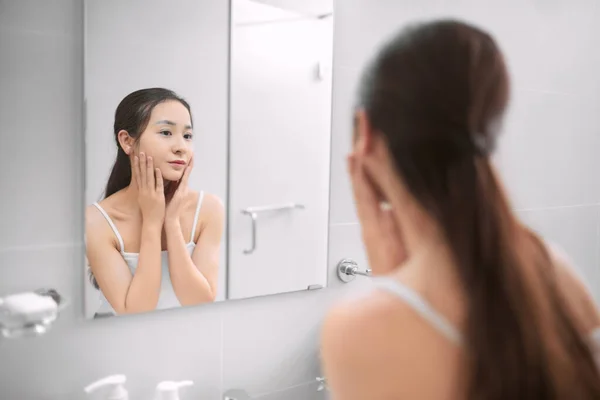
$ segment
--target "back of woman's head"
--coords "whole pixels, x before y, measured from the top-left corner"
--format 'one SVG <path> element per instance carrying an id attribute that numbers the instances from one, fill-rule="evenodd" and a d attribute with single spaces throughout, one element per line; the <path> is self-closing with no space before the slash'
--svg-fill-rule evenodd
<path id="1" fill-rule="evenodd" d="M 104 197 L 108 197 L 129 185 L 131 178 L 131 168 L 130 159 L 121 146 L 119 142 L 119 131 L 126 131 L 130 137 L 138 141 L 142 133 L 146 128 L 151 116 L 152 111 L 157 105 L 167 101 L 173 100 L 179 102 L 186 107 L 191 117 L 191 109 L 188 103 L 174 92 L 168 89 L 160 88 L 148 88 L 135 91 L 127 95 L 119 104 L 116 110 L 115 115 L 113 131 L 117 149 L 117 156 L 106 186 Z"/>
<path id="2" fill-rule="evenodd" d="M 442 20 L 408 27 L 386 43 L 366 70 L 360 86 L 359 99 L 373 130 L 382 135 L 386 142 L 397 172 L 413 197 L 439 225 L 452 252 L 468 301 L 468 317 L 465 328 L 465 341 L 469 372 L 468 397 L 472 399 L 600 399 L 600 380 L 591 352 L 553 281 L 551 259 L 539 240 L 520 225 L 514 216 L 492 169 L 488 156 L 493 152 L 509 96 L 509 78 L 502 54 L 492 37 L 478 28 L 457 21 Z"/>

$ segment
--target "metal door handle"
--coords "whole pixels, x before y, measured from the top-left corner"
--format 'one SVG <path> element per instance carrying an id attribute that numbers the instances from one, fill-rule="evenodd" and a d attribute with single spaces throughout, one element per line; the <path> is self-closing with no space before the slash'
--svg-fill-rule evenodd
<path id="1" fill-rule="evenodd" d="M 249 207 L 240 211 L 244 214 L 250 216 L 251 220 L 252 237 L 251 242 L 251 248 L 243 250 L 244 254 L 251 254 L 256 250 L 257 246 L 257 224 L 258 214 L 264 212 L 271 212 L 287 210 L 300 209 L 306 208 L 303 205 L 294 203 L 286 203 L 288 204 L 271 205 L 267 206 L 263 206 Z"/>

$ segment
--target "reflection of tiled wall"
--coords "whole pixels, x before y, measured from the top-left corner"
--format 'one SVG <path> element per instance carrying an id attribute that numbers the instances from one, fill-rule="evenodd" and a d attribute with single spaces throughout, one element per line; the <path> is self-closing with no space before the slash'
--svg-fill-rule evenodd
<path id="1" fill-rule="evenodd" d="M 339 259 L 349 257 L 365 262 L 344 163 L 350 137 L 350 109 L 358 72 L 378 41 L 404 23 L 415 18 L 449 15 L 467 18 L 491 29 L 506 52 L 513 73 L 514 99 L 498 161 L 515 204 L 523 216 L 545 235 L 564 246 L 588 279 L 588 283 L 599 295 L 598 254 L 598 226 L 600 215 L 600 183 L 595 183 L 595 171 L 600 170 L 596 129 L 592 108 L 598 104 L 600 58 L 596 42 L 600 37 L 592 22 L 600 17 L 598 7 L 587 1 L 486 0 L 345 0 L 337 2 L 335 46 L 330 251 L 330 286 L 341 288 L 332 270 Z M 132 398 L 149 398 L 158 379 L 194 379 L 197 385 L 186 392 L 189 398 L 218 399 L 222 390 L 240 386 L 253 394 L 274 395 L 290 387 L 308 388 L 319 374 L 318 343 L 319 322 L 326 308 L 337 296 L 335 288 L 308 293 L 297 293 L 98 321 L 80 321 L 81 305 L 76 302 L 59 326 L 47 336 L 33 340 L 0 343 L 0 385 L 3 399 L 77 399 L 86 382 L 110 373 L 127 373 Z M 81 290 L 82 225 L 83 190 L 81 120 L 82 45 L 81 2 L 76 0 L 23 0 L 0 2 L 0 177 L 2 186 L 0 216 L 0 291 L 4 292 L 51 285 L 72 296 L 80 296 Z M 224 0 L 200 0 L 222 8 Z"/>

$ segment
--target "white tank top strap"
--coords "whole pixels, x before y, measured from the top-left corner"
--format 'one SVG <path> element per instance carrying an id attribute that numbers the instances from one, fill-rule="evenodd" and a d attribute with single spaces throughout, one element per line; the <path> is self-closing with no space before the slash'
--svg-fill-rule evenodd
<path id="1" fill-rule="evenodd" d="M 452 342 L 458 345 L 462 345 L 462 335 L 453 325 L 449 323 L 445 317 L 440 314 L 414 290 L 393 279 L 385 277 L 376 277 L 372 279 L 375 288 L 384 290 L 394 295 L 402 300 L 414 310 L 423 318 L 435 329 Z"/>
<path id="2" fill-rule="evenodd" d="M 110 226 L 118 240 L 121 252 L 124 252 L 124 243 L 122 238 L 120 234 L 112 220 L 109 216 L 107 212 L 96 202 L 92 204 L 99 210 L 106 220 Z"/>
<path id="3" fill-rule="evenodd" d="M 200 210 L 202 205 L 204 196 L 204 192 L 202 190 L 199 194 L 199 197 L 195 213 L 194 220 L 192 228 L 190 242 L 193 242 L 194 240 L 197 227 Z"/>

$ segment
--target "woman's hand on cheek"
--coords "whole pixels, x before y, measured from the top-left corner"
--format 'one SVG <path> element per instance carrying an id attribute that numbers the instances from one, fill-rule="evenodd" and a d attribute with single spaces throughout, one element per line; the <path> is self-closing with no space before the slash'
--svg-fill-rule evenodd
<path id="1" fill-rule="evenodd" d="M 392 210 L 387 207 L 383 207 L 376 190 L 369 178 L 366 166 L 359 155 L 353 154 L 348 157 L 348 168 L 351 179 L 357 212 L 361 223 L 362 237 L 365 244 L 370 266 L 375 274 L 387 273 L 396 268 L 405 261 L 406 255 L 401 233 Z"/>
<path id="2" fill-rule="evenodd" d="M 185 202 L 190 192 L 189 185 L 189 176 L 193 167 L 193 158 L 184 171 L 182 178 L 177 182 L 171 182 L 172 190 L 173 190 L 166 208 L 166 212 L 165 223 L 179 223 L 182 212 L 184 208 Z"/>
<path id="3" fill-rule="evenodd" d="M 142 213 L 143 223 L 148 223 L 154 225 L 161 226 L 163 222 L 165 214 L 165 203 L 163 182 L 162 175 L 159 169 L 154 167 L 153 161 L 152 157 L 147 157 L 144 153 L 140 153 L 139 157 L 135 155 L 132 167 L 132 177 L 138 189 L 138 202 Z"/>

